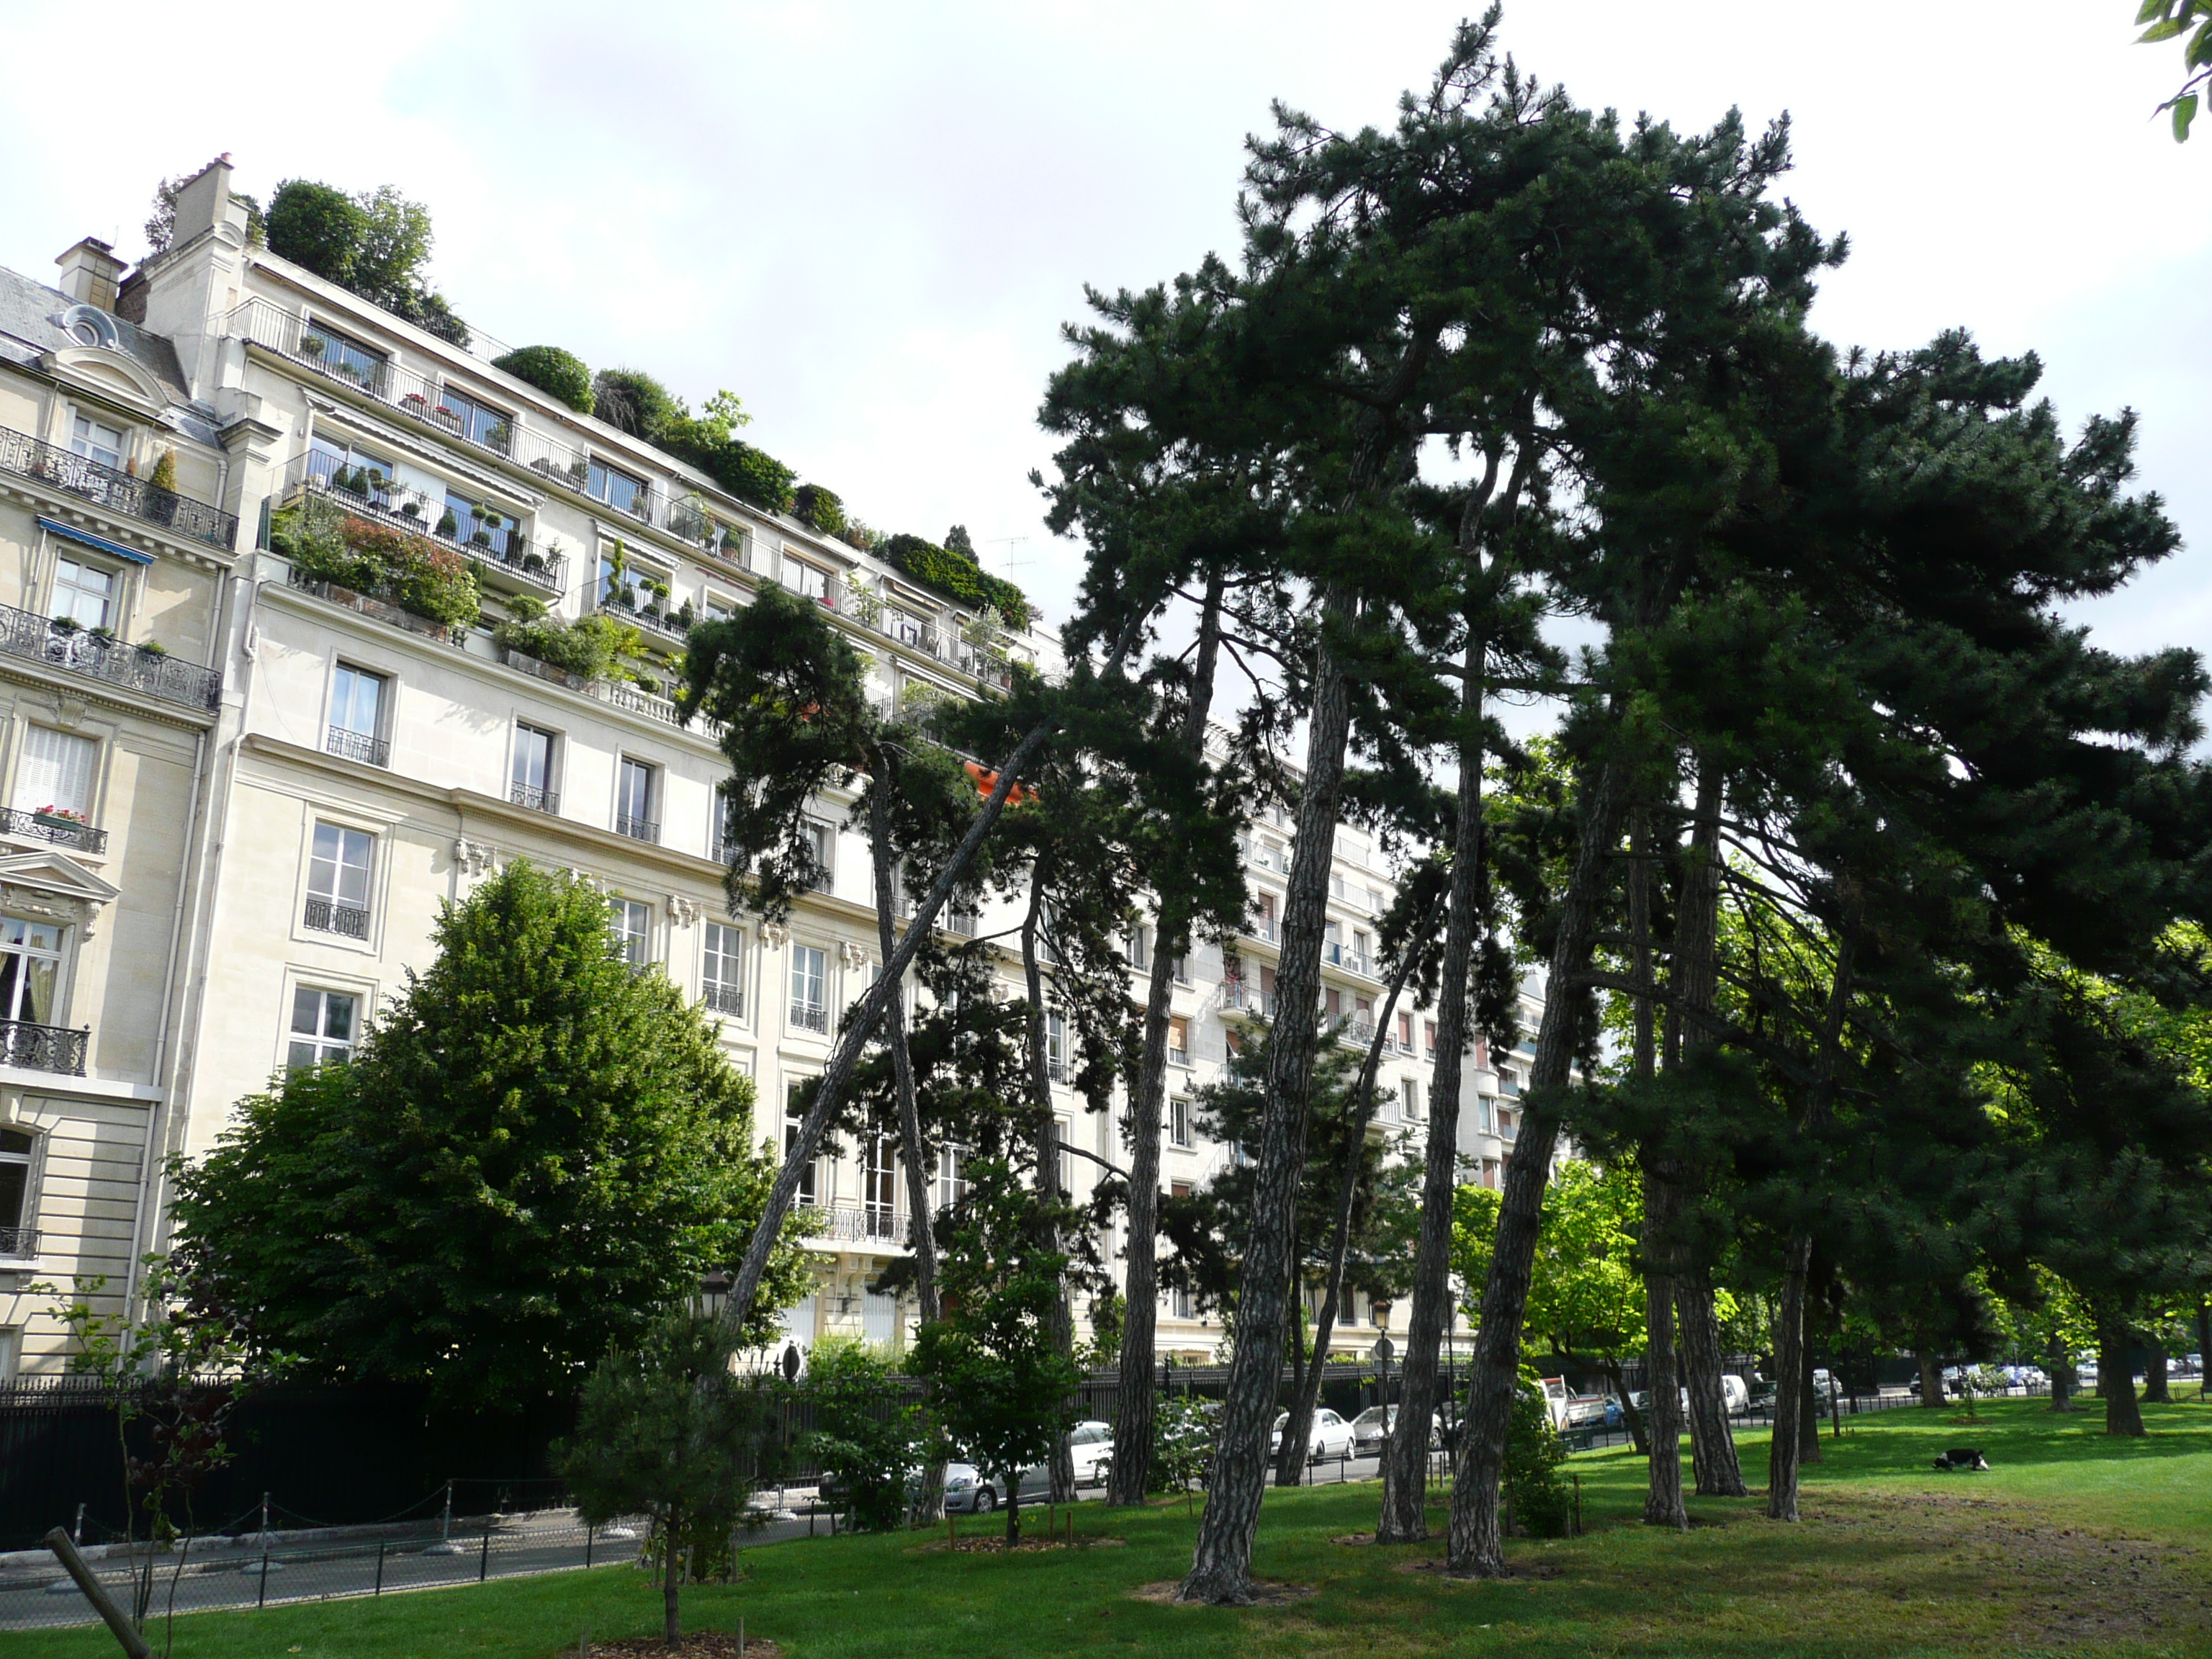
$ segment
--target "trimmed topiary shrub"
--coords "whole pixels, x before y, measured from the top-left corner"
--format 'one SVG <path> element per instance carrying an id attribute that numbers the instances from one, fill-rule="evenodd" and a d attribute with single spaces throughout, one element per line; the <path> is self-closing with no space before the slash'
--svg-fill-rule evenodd
<path id="1" fill-rule="evenodd" d="M 825 534 L 837 535 L 843 530 L 846 522 L 842 499 L 825 487 L 811 483 L 799 486 L 793 492 L 792 510 L 798 518 Z"/>
<path id="2" fill-rule="evenodd" d="M 547 345 L 522 347 L 494 360 L 493 366 L 508 373 L 581 413 L 592 414 L 594 402 L 593 376 L 581 359 L 561 348 Z"/>
<path id="3" fill-rule="evenodd" d="M 601 369 L 593 379 L 592 414 L 617 429 L 657 444 L 683 434 L 691 418 L 684 404 L 661 383 L 644 372 L 626 368 Z"/>

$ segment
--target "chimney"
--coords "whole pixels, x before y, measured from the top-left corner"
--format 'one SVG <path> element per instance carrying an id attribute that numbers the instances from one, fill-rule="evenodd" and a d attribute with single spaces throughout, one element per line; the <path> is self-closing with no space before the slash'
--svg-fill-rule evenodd
<path id="1" fill-rule="evenodd" d="M 228 151 L 177 186 L 174 199 L 174 222 L 170 247 L 180 249 L 231 217 L 230 181 L 234 171 Z"/>
<path id="2" fill-rule="evenodd" d="M 118 283 L 126 264 L 114 256 L 110 245 L 89 236 L 71 247 L 56 260 L 62 269 L 61 289 L 72 301 L 112 312 L 116 302 Z"/>

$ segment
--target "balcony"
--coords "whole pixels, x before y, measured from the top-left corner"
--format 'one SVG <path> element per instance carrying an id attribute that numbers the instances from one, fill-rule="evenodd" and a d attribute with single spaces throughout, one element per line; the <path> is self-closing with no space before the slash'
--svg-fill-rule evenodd
<path id="1" fill-rule="evenodd" d="M 1272 1020 L 1275 1013 L 1275 997 L 1273 993 L 1261 990 L 1238 981 L 1227 981 L 1222 985 L 1221 1005 L 1224 1011 L 1238 1012 L 1257 1019 Z"/>
<path id="2" fill-rule="evenodd" d="M 85 1074 L 89 1028 L 70 1029 L 21 1021 L 0 1021 L 0 1064 L 56 1074 L 81 1077 Z"/>
<path id="3" fill-rule="evenodd" d="M 15 607 L 0 605 L 0 651 L 197 709 L 213 711 L 220 706 L 222 683 L 220 672 L 99 634 L 84 631 L 73 623 L 58 622 Z"/>
<path id="4" fill-rule="evenodd" d="M 82 498 L 109 513 L 160 527 L 182 538 L 227 550 L 235 548 L 237 517 L 105 465 L 12 430 L 0 428 L 0 470 L 33 480 L 61 492 Z"/>
<path id="5" fill-rule="evenodd" d="M 553 598 L 565 592 L 568 566 L 566 555 L 532 548 L 517 517 L 500 508 L 495 520 L 458 513 L 441 499 L 412 489 L 364 468 L 348 468 L 325 452 L 311 452 L 289 467 L 284 497 L 300 489 L 327 499 L 349 514 L 447 544 L 471 560 L 480 572 L 516 581 Z"/>
<path id="6" fill-rule="evenodd" d="M 720 983 L 709 981 L 702 985 L 702 998 L 703 1006 L 712 1012 L 741 1018 L 744 1012 L 743 987 L 736 983 Z"/>
<path id="7" fill-rule="evenodd" d="M 333 726 L 326 732 L 325 751 L 330 754 L 382 769 L 389 769 L 389 741 L 374 736 Z"/>
<path id="8" fill-rule="evenodd" d="M 368 930 L 368 912 L 365 908 L 344 905 L 331 898 L 310 896 L 306 902 L 302 923 L 307 930 L 331 933 L 365 941 Z"/>
<path id="9" fill-rule="evenodd" d="M 27 1227 L 0 1227 L 0 1259 L 28 1259 L 36 1257 L 40 1252 L 41 1234 L 38 1229 Z"/>
<path id="10" fill-rule="evenodd" d="M 0 808 L 0 834 L 37 840 L 96 854 L 106 852 L 108 833 L 80 819 L 37 811 Z"/>
<path id="11" fill-rule="evenodd" d="M 599 599 L 598 609 L 612 617 L 673 641 L 683 642 L 688 638 L 689 625 L 658 609 L 636 606 L 627 603 L 615 594 L 605 594 Z"/>
<path id="12" fill-rule="evenodd" d="M 559 797 L 557 793 L 550 789 L 518 783 L 511 786 L 510 799 L 512 804 L 550 815 L 558 815 Z"/>
<path id="13" fill-rule="evenodd" d="M 660 825 L 655 821 L 624 814 L 617 814 L 615 822 L 616 833 L 640 842 L 658 844 L 660 836 Z"/>
<path id="14" fill-rule="evenodd" d="M 873 1204 L 833 1203 L 829 1205 L 802 1206 L 801 1212 L 818 1220 L 814 1238 L 848 1242 L 872 1242 L 891 1244 L 905 1244 L 910 1232 L 905 1214 L 893 1206 Z"/>
<path id="15" fill-rule="evenodd" d="M 796 1030 L 826 1035 L 829 1030 L 829 1018 L 826 1006 L 794 1000 L 790 1004 L 790 1024 Z"/>

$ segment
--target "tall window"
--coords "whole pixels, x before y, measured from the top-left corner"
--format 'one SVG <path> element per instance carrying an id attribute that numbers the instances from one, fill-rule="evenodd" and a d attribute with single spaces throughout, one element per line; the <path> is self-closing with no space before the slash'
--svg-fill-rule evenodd
<path id="1" fill-rule="evenodd" d="M 349 1058 L 356 1035 L 357 1000 L 354 994 L 301 986 L 295 988 L 292 1012 L 287 1069 L 296 1071 Z"/>
<path id="2" fill-rule="evenodd" d="M 1414 1078 L 1401 1079 L 1401 1096 L 1405 1109 L 1405 1115 L 1409 1121 L 1417 1121 L 1422 1116 L 1419 1084 Z"/>
<path id="3" fill-rule="evenodd" d="M 1263 940 L 1273 941 L 1277 939 L 1276 915 L 1276 902 L 1273 894 L 1262 893 L 1258 897 L 1257 936 Z"/>
<path id="4" fill-rule="evenodd" d="M 643 902 L 617 898 L 611 901 L 611 919 L 619 956 L 634 969 L 642 969 L 650 961 L 651 908 Z"/>
<path id="5" fill-rule="evenodd" d="M 374 389 L 380 388 L 386 360 L 382 354 L 316 321 L 303 328 L 300 355 L 319 363 L 339 378 Z"/>
<path id="6" fill-rule="evenodd" d="M 1142 924 L 1132 929 L 1128 938 L 1128 958 L 1131 967 L 1139 971 L 1148 971 L 1150 963 L 1149 946 L 1150 943 L 1150 930 Z"/>
<path id="7" fill-rule="evenodd" d="M 1178 1283 L 1171 1289 L 1170 1295 L 1171 1316 L 1188 1321 L 1194 1316 L 1193 1301 L 1188 1286 Z"/>
<path id="8" fill-rule="evenodd" d="M 866 1233 L 874 1239 L 896 1237 L 896 1178 L 892 1141 L 889 1136 L 875 1135 L 866 1139 L 863 1152 L 862 1192 Z"/>
<path id="9" fill-rule="evenodd" d="M 1397 1017 L 1397 1045 L 1403 1053 L 1411 1054 L 1413 1048 L 1412 1016 L 1408 1013 L 1401 1012 Z"/>
<path id="10" fill-rule="evenodd" d="M 836 837 L 834 829 L 827 823 L 809 819 L 805 825 L 805 832 L 811 842 L 817 867 L 817 874 L 812 884 L 813 890 L 827 893 L 834 891 L 835 854 Z"/>
<path id="11" fill-rule="evenodd" d="M 793 1157 L 798 1146 L 805 1114 L 799 1103 L 797 1086 L 793 1084 L 787 1091 L 784 1139 L 784 1157 L 787 1163 Z M 809 1160 L 802 1172 L 797 1191 L 797 1201 L 803 1205 L 813 1205 L 818 1201 L 817 1182 L 817 1160 Z"/>
<path id="12" fill-rule="evenodd" d="M 55 922 L 0 915 L 0 1020 L 46 1024 L 52 1024 L 61 957 L 62 930 Z"/>
<path id="13" fill-rule="evenodd" d="M 1189 1098 L 1178 1097 L 1170 1099 L 1169 1125 L 1170 1144 L 1176 1147 L 1188 1149 L 1194 1146 L 1192 1115 L 1193 1103 Z"/>
<path id="14" fill-rule="evenodd" d="M 732 801 L 726 786 L 717 785 L 713 793 L 709 839 L 709 856 L 718 863 L 729 863 L 735 855 L 730 843 L 730 815 Z"/>
<path id="15" fill-rule="evenodd" d="M 705 951 L 702 974 L 702 999 L 707 1007 L 720 1013 L 740 1017 L 744 1014 L 742 933 L 737 927 L 717 922 L 705 923 Z"/>
<path id="16" fill-rule="evenodd" d="M 826 1034 L 828 1030 L 826 952 L 818 948 L 795 944 L 792 948 L 790 1016 L 792 1024 L 799 1030 Z"/>
<path id="17" fill-rule="evenodd" d="M 382 734 L 388 685 L 386 677 L 340 663 L 337 668 L 333 680 L 326 749 L 331 754 L 378 766 L 388 764 L 388 745 Z"/>
<path id="18" fill-rule="evenodd" d="M 511 781 L 511 799 L 514 804 L 549 813 L 558 813 L 558 796 L 554 787 L 554 768 L 556 738 L 553 732 L 526 724 L 518 724 L 515 735 Z"/>
<path id="19" fill-rule="evenodd" d="M 80 414 L 74 418 L 70 447 L 74 454 L 104 466 L 120 469 L 123 465 L 122 453 L 124 435 L 120 429 Z"/>
<path id="20" fill-rule="evenodd" d="M 388 459 L 364 451 L 345 438 L 318 434 L 310 440 L 307 473 L 309 480 L 322 488 L 374 501 L 379 505 L 388 504 L 388 485 L 395 475 L 395 466 Z"/>
<path id="21" fill-rule="evenodd" d="M 17 770 L 14 799 L 18 811 L 35 813 L 48 809 L 82 817 L 88 813 L 97 744 L 91 739 L 33 724 L 26 728 L 23 755 Z"/>
<path id="22" fill-rule="evenodd" d="M 950 1208 L 962 1200 L 966 1195 L 969 1184 L 963 1172 L 960 1149 L 948 1146 L 939 1149 L 934 1197 L 939 1208 Z"/>
<path id="23" fill-rule="evenodd" d="M 0 1129 L 0 1255 L 28 1255 L 35 1253 L 36 1231 L 29 1227 L 29 1181 L 34 1140 L 30 1133 L 15 1129 Z"/>
<path id="24" fill-rule="evenodd" d="M 1189 1064 L 1189 1047 L 1188 1022 L 1186 1017 L 1176 1016 L 1170 1018 L 1168 1042 L 1168 1059 L 1170 1063 L 1182 1066 Z"/>
<path id="25" fill-rule="evenodd" d="M 473 498 L 448 489 L 438 525 L 439 532 L 457 542 L 503 555 L 507 550 L 510 535 L 519 522 L 513 514 L 481 497 Z M 448 518 L 453 521 L 449 529 L 445 522 Z"/>
<path id="26" fill-rule="evenodd" d="M 55 619 L 68 618 L 88 629 L 111 627 L 118 580 L 113 573 L 65 556 L 58 560 L 51 614 Z"/>
<path id="27" fill-rule="evenodd" d="M 646 487 L 642 481 L 594 459 L 589 465 L 586 494 L 625 514 L 641 517 Z"/>
<path id="28" fill-rule="evenodd" d="M 1065 1083 L 1068 1078 L 1068 1036 L 1066 1016 L 1060 1012 L 1053 1012 L 1047 1014 L 1046 1042 L 1048 1069 L 1053 1081 Z"/>
<path id="29" fill-rule="evenodd" d="M 365 939 L 368 935 L 370 869 L 374 837 L 357 830 L 319 821 L 314 829 L 304 925 L 310 929 Z"/>
<path id="30" fill-rule="evenodd" d="M 505 454 L 511 441 L 512 416 L 480 401 L 450 383 L 441 390 L 436 418 L 467 440 Z"/>
<path id="31" fill-rule="evenodd" d="M 658 842 L 659 830 L 655 806 L 655 767 L 624 756 L 619 763 L 616 830 L 621 834 L 643 842 Z"/>

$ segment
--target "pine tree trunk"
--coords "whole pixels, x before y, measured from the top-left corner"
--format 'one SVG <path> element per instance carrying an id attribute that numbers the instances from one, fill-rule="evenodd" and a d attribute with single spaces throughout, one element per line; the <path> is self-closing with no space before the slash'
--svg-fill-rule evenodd
<path id="1" fill-rule="evenodd" d="M 1420 953 L 1418 937 L 1410 940 L 1383 1000 L 1353 1097 L 1353 1106 L 1336 1188 L 1332 1235 L 1322 1297 L 1316 1321 L 1312 1365 L 1298 1376 L 1284 1432 L 1283 1447 L 1308 1444 L 1325 1364 L 1342 1297 L 1343 1284 L 1368 1127 L 1373 1116 L 1376 1075 L 1382 1049 L 1403 988 Z M 1278 1456 L 1274 1480 L 1279 1486 L 1297 1485 L 1304 1469 L 1286 1455 Z M 1400 1419 L 1407 1420 L 1401 1407 Z"/>
<path id="2" fill-rule="evenodd" d="M 1691 836 L 1684 854 L 1669 982 L 1674 994 L 1666 1018 L 1665 1064 L 1670 1073 L 1690 1062 L 1711 1039 L 1710 1018 L 1717 990 L 1719 868 L 1718 854 L 1723 778 L 1717 760 L 1700 757 Z M 1680 1331 L 1679 1362 L 1689 1401 L 1695 1491 L 1701 1496 L 1741 1497 L 1748 1495 L 1727 1413 L 1721 1341 L 1710 1268 L 1684 1261 L 1675 1278 L 1675 1304 Z"/>
<path id="3" fill-rule="evenodd" d="M 1804 1333 L 1806 1289 L 1811 1248 L 1810 1237 L 1800 1233 L 1790 1237 L 1777 1313 L 1775 1420 L 1771 1441 L 1767 1515 L 1772 1519 L 1793 1522 L 1798 1520 L 1799 1474 L 1807 1367 Z"/>
<path id="4" fill-rule="evenodd" d="M 1157 1253 L 1162 1123 L 1165 1103 L 1167 1054 L 1173 991 L 1172 961 L 1188 942 L 1188 916 L 1163 915 L 1150 969 L 1140 1057 L 1127 1127 L 1130 1160 L 1124 1283 L 1125 1304 L 1114 1455 L 1109 1463 L 1107 1502 L 1117 1504 L 1142 1504 L 1147 1493 L 1155 1431 L 1158 1275 Z M 1202 757 L 1218 653 L 1224 576 L 1218 570 L 1211 575 L 1200 620 L 1199 644 L 1183 735 L 1185 752 L 1194 759 Z"/>
<path id="5" fill-rule="evenodd" d="M 1649 1472 L 1644 1522 L 1686 1529 L 1688 1522 L 1682 1494 L 1680 1447 L 1682 1423 L 1673 1325 L 1674 1279 L 1667 1267 L 1674 1249 L 1669 1235 L 1675 1220 L 1674 1186 L 1656 1170 L 1646 1169 L 1644 1182 L 1646 1330 L 1646 1367 L 1650 1442 Z"/>
<path id="6" fill-rule="evenodd" d="M 1548 985 L 1522 1127 L 1505 1175 L 1495 1248 L 1485 1285 L 1469 1370 L 1468 1398 L 1455 1462 L 1447 1570 L 1455 1576 L 1498 1577 L 1507 1571 L 1498 1516 L 1499 1491 L 1544 1193 L 1558 1139 L 1559 1101 L 1570 1079 L 1578 1037 L 1578 999 L 1571 989 L 1587 969 L 1597 921 L 1596 904 L 1605 888 L 1621 817 L 1620 781 L 1609 763 L 1601 769 L 1587 799 L 1574 869 L 1559 905 Z"/>
<path id="7" fill-rule="evenodd" d="M 2113 1437 L 2135 1437 L 2146 1435 L 2129 1360 L 2130 1334 L 2126 1326 L 2116 1318 L 2104 1317 L 2098 1322 L 2100 1386 L 2106 1398 L 2106 1435 Z"/>
<path id="8" fill-rule="evenodd" d="M 1398 1421 L 1419 1425 L 1420 1432 L 1386 1437 L 1381 1460 L 1382 1490 L 1376 1533 L 1378 1543 L 1425 1539 L 1425 1486 L 1429 1460 L 1426 1427 L 1435 1413 L 1438 1352 L 1454 1309 L 1449 1279 L 1454 1200 L 1458 1178 L 1458 1127 L 1470 1010 L 1469 978 L 1485 903 L 1482 826 L 1482 640 L 1471 637 L 1464 654 L 1455 845 L 1448 893 L 1447 933 L 1441 966 L 1437 1038 L 1430 1090 L 1431 1112 L 1424 1168 L 1421 1226 L 1414 1263 Z"/>
<path id="9" fill-rule="evenodd" d="M 1041 857 L 1032 868 L 1030 894 L 1020 938 L 1025 988 L 1029 1002 L 1028 1063 L 1034 1124 L 1032 1144 L 1036 1191 L 1041 1203 L 1056 1207 L 1066 1200 L 1060 1180 L 1060 1152 L 1048 1048 L 1048 1027 L 1039 942 L 1048 882 L 1047 860 Z M 1049 1498 L 1054 1504 L 1073 1503 L 1075 1491 L 1071 1449 L 1065 1433 L 1056 1436 L 1049 1459 Z M 1064 1283 L 1051 1308 L 1051 1335 L 1055 1351 L 1064 1358 L 1073 1359 L 1073 1324 Z M 1055 1224 L 1045 1229 L 1044 1249 L 1055 1253 L 1060 1249 L 1060 1231 Z"/>
<path id="10" fill-rule="evenodd" d="M 666 1522 L 664 1536 L 665 1559 L 663 1565 L 664 1647 L 672 1651 L 678 1648 L 681 1641 L 680 1602 L 681 1552 L 678 1546 L 681 1534 L 677 1513 L 672 1511 Z"/>
<path id="11" fill-rule="evenodd" d="M 905 936 L 857 1007 L 831 1056 L 794 1143 L 786 1153 L 720 1317 L 725 1327 L 733 1334 L 742 1332 L 751 1313 L 762 1278 L 779 1243 L 801 1182 L 831 1121 L 844 1104 L 844 1093 L 864 1048 L 884 1018 L 892 988 L 900 982 L 955 886 L 965 874 L 1000 816 L 1019 775 L 1050 738 L 1052 726 L 1042 723 L 1026 734 L 999 769 L 997 781 L 947 865 L 917 905 Z"/>
<path id="12" fill-rule="evenodd" d="M 2212 1384 L 2212 1303 L 2204 1297 L 2200 1297 L 2197 1312 L 2200 1383 L 2199 1391 L 2200 1402 L 2208 1398 L 2207 1391 L 2208 1384 Z"/>
<path id="13" fill-rule="evenodd" d="M 2148 1336 L 2149 1356 L 2142 1398 L 2144 1403 L 2171 1403 L 2168 1371 L 2168 1356 L 2162 1340 L 2155 1336 Z"/>
<path id="14" fill-rule="evenodd" d="M 2065 1345 L 2057 1335 L 2053 1334 L 2045 1346 L 2051 1390 L 2051 1400 L 2049 1410 L 2058 1413 L 2069 1413 L 2076 1409 L 2069 1399 L 2075 1382 L 2075 1373 L 2069 1353 Z"/>
<path id="15" fill-rule="evenodd" d="M 909 1241 L 915 1263 L 916 1296 L 921 1323 L 933 1323 L 939 1316 L 929 1177 L 908 1039 L 902 987 L 894 987 L 885 1008 L 885 1031 L 892 1060 L 909 1218 Z M 878 945 L 884 962 L 890 962 L 895 951 L 895 887 L 886 780 L 879 777 L 872 793 L 871 823 Z M 933 1460 L 925 1470 L 915 1507 L 915 1519 L 930 1525 L 942 1516 L 945 1462 Z M 887 773 L 890 763 L 879 756 L 877 765 Z"/>
<path id="16" fill-rule="evenodd" d="M 1328 635 L 1329 627 L 1350 619 L 1353 605 L 1342 594 L 1332 594 L 1324 607 L 1322 632 L 1316 647 L 1307 763 L 1298 807 L 1296 848 L 1288 879 L 1278 980 L 1279 1006 L 1270 1048 L 1271 1071 L 1251 1197 L 1252 1212 L 1240 1273 L 1235 1346 L 1193 1566 L 1180 1589 L 1179 1599 L 1223 1604 L 1249 1603 L 1250 1558 L 1265 1486 L 1269 1435 L 1279 1382 L 1297 1192 L 1304 1170 L 1311 1078 L 1316 1047 L 1321 959 L 1339 801 L 1350 727 L 1350 693 Z"/>
<path id="17" fill-rule="evenodd" d="M 1742 1497 L 1748 1495 L 1727 1410 L 1721 1336 L 1710 1273 L 1699 1267 L 1677 1281 L 1676 1304 L 1680 1328 L 1681 1367 L 1689 1396 L 1695 1490 L 1698 1496 Z"/>

